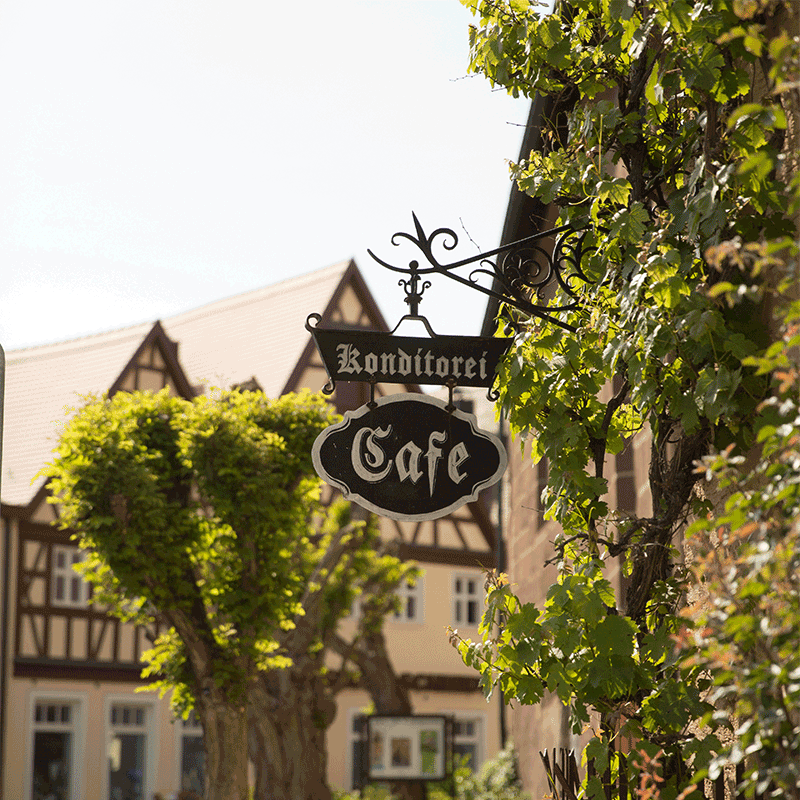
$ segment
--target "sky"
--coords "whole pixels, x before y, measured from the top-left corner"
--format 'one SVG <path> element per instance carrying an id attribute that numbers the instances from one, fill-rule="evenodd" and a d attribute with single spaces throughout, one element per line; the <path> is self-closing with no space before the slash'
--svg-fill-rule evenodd
<path id="1" fill-rule="evenodd" d="M 368 257 L 367 248 L 391 263 L 405 264 L 417 254 L 391 243 L 394 232 L 413 232 L 412 210 L 428 232 L 441 227 L 454 228 L 460 241 L 448 259 L 465 258 L 498 245 L 511 186 L 507 161 L 517 159 L 529 104 L 468 73 L 468 11 L 456 0 L 349 0 L 303 3 L 245 0 L 0 0 L 0 343 L 7 351 L 151 321 L 354 258 L 391 327 L 406 310 L 398 278 Z M 486 297 L 436 277 L 420 308 L 438 334 L 478 334 Z"/>

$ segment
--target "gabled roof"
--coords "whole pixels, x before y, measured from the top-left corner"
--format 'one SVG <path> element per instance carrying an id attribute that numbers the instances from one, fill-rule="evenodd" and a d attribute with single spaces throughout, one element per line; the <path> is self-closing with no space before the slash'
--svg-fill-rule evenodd
<path id="1" fill-rule="evenodd" d="M 183 395 L 192 387 L 206 385 L 228 387 L 255 379 L 269 396 L 278 396 L 286 386 L 311 338 L 303 326 L 308 315 L 313 312 L 329 315 L 335 298 L 347 282 L 365 285 L 353 261 L 348 261 L 293 279 L 213 303 L 163 320 L 74 340 L 9 352 L 7 356 L 2 473 L 2 501 L 12 505 L 28 505 L 43 481 L 33 479 L 50 458 L 68 414 L 89 394 L 101 394 L 117 387 L 147 340 L 159 339 L 172 382 Z M 376 308 L 376 323 L 386 326 Z"/>
<path id="2" fill-rule="evenodd" d="M 80 405 L 82 396 L 102 393 L 108 390 L 152 327 L 151 323 L 72 341 L 8 352 L 5 394 L 2 477 L 2 499 L 5 503 L 26 504 L 34 494 L 33 478 L 49 459 L 69 410 Z"/>
<path id="3" fill-rule="evenodd" d="M 212 386 L 229 387 L 255 378 L 266 394 L 271 397 L 279 396 L 311 337 L 304 327 L 307 316 L 313 312 L 324 314 L 344 279 L 358 273 L 354 263 L 350 261 L 244 294 L 209 304 L 202 307 L 164 320 L 163 325 L 170 338 L 179 343 L 179 361 L 192 382 L 198 384 L 205 382 Z"/>

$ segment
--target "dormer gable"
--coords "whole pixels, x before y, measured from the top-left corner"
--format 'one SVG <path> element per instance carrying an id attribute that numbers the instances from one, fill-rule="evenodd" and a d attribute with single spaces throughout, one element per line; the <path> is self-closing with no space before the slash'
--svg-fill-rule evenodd
<path id="1" fill-rule="evenodd" d="M 336 291 L 322 314 L 321 324 L 333 327 L 356 327 L 382 331 L 389 330 L 386 322 L 355 263 L 351 261 Z"/>
<path id="2" fill-rule="evenodd" d="M 178 360 L 178 344 L 168 337 L 160 322 L 157 320 L 108 391 L 109 397 L 120 391 L 147 391 L 156 392 L 168 386 L 173 394 L 189 399 L 197 394 L 193 389 Z"/>
<path id="3" fill-rule="evenodd" d="M 317 313 L 321 317 L 316 327 L 327 328 L 358 328 L 388 333 L 389 328 L 356 264 L 351 260 L 324 309 L 307 308 L 307 314 Z M 282 394 L 305 388 L 319 390 L 327 381 L 327 374 L 312 337 L 309 335 L 303 352 L 282 390 Z M 337 405 L 341 410 L 357 407 L 367 400 L 367 384 L 337 384 Z M 393 391 L 419 392 L 420 386 L 410 383 L 397 386 Z M 385 387 L 379 387 L 376 394 L 382 396 L 387 393 Z"/>

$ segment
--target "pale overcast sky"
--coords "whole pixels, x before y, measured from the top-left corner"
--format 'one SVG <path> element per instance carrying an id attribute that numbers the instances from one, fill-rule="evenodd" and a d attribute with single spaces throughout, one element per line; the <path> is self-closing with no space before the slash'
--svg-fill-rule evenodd
<path id="1" fill-rule="evenodd" d="M 66 339 L 162 317 L 354 257 L 392 326 L 405 310 L 396 275 L 381 268 L 366 255 L 367 247 L 389 260 L 399 257 L 389 238 L 396 231 L 412 231 L 412 209 L 426 228 L 454 227 L 461 236 L 454 258 L 497 247 L 510 189 L 507 159 L 517 159 L 528 103 L 492 89 L 483 77 L 467 77 L 469 13 L 455 0 L 376 0 L 292 3 L 263 0 L 0 0 L 0 343 L 7 349 Z M 439 333 L 477 334 L 485 304 L 481 296 L 440 279 L 420 309 Z"/>

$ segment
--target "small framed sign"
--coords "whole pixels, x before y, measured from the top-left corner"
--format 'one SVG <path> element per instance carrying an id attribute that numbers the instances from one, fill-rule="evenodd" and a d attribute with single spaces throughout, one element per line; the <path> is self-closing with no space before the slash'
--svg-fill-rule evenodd
<path id="1" fill-rule="evenodd" d="M 441 715 L 419 716 L 393 716 L 376 715 L 367 717 L 367 781 L 396 781 L 401 780 L 424 781 L 440 781 L 446 778 L 452 748 L 449 718 Z"/>

